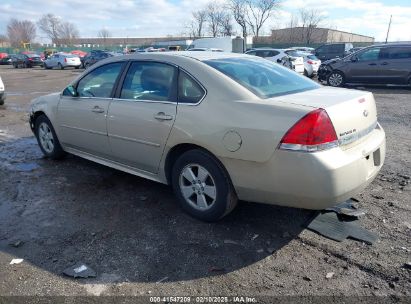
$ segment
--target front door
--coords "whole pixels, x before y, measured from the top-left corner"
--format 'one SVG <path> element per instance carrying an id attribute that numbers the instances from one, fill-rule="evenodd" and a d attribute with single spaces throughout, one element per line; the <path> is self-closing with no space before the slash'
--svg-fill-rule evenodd
<path id="1" fill-rule="evenodd" d="M 93 70 L 84 77 L 77 83 L 76 88 L 78 95 L 77 97 L 73 97 L 65 91 L 62 95 L 58 107 L 58 124 L 60 142 L 64 145 L 87 153 L 106 158 L 110 158 L 111 152 L 108 140 L 106 119 L 110 102 L 111 102 L 115 84 L 124 63 L 118 62 L 105 65 Z"/>
<path id="2" fill-rule="evenodd" d="M 109 108 L 107 124 L 109 141 L 115 160 L 123 164 L 151 173 L 157 173 L 159 164 L 164 150 L 165 145 L 176 117 L 177 105 L 176 101 L 177 89 L 176 81 L 177 77 L 177 68 L 164 63 L 148 62 L 132 62 L 128 70 L 118 97 L 114 99 Z"/>

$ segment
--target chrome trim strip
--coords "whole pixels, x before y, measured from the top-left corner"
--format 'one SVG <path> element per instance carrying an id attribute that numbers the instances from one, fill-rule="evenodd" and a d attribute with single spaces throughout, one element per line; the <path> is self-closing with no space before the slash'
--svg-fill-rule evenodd
<path id="1" fill-rule="evenodd" d="M 167 101 L 160 101 L 150 100 L 138 99 L 134 99 L 116 98 L 111 99 L 114 101 L 118 101 L 135 102 L 153 103 L 170 104 L 176 104 L 177 106 L 177 102 Z"/>
<path id="2" fill-rule="evenodd" d="M 339 139 L 338 141 L 340 145 L 347 145 L 360 139 L 366 136 L 370 133 L 376 128 L 378 124 L 376 120 L 372 125 L 367 128 L 363 130 L 350 135 Z"/>
<path id="3" fill-rule="evenodd" d="M 75 127 L 66 125 L 60 125 L 60 126 L 65 128 L 72 129 L 85 132 L 93 134 L 101 135 L 103 136 L 107 136 L 107 133 L 100 132 L 92 130 L 80 128 L 79 127 Z"/>
<path id="4" fill-rule="evenodd" d="M 134 142 L 147 145 L 156 147 L 160 147 L 160 144 L 150 142 L 142 140 L 135 139 L 112 134 L 108 134 L 109 137 L 111 137 L 123 140 L 128 141 Z"/>
<path id="5" fill-rule="evenodd" d="M 337 140 L 323 144 L 313 145 L 290 144 L 284 143 L 280 144 L 279 149 L 284 150 L 296 151 L 303 152 L 317 152 L 326 150 L 338 147 L 338 141 Z"/>

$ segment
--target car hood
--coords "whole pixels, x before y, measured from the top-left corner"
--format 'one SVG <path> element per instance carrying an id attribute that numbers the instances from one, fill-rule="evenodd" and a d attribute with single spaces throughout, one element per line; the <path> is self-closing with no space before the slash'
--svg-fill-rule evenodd
<path id="1" fill-rule="evenodd" d="M 337 63 L 342 61 L 342 59 L 340 58 L 336 58 L 328 60 L 322 62 L 322 64 L 328 65 L 326 64 L 332 64 Z"/>

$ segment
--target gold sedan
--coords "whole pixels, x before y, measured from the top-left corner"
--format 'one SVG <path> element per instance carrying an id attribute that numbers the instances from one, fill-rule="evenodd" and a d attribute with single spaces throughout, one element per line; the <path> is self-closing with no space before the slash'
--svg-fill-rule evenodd
<path id="1" fill-rule="evenodd" d="M 362 91 L 324 87 L 277 64 L 253 56 L 216 52 L 174 52 L 138 54 L 111 58 L 101 61 L 74 80 L 64 91 L 37 98 L 31 103 L 30 124 L 43 153 L 49 158 L 60 158 L 69 153 L 145 178 L 171 185 L 182 208 L 199 219 L 213 221 L 220 219 L 234 208 L 238 199 L 300 208 L 321 209 L 344 201 L 361 191 L 374 179 L 383 164 L 385 156 L 385 133 L 377 121 L 376 105 L 372 94 Z"/>

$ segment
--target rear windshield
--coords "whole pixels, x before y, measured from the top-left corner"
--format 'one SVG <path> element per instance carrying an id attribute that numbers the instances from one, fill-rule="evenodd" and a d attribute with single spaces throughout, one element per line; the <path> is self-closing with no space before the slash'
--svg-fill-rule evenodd
<path id="1" fill-rule="evenodd" d="M 313 60 L 318 60 L 318 58 L 314 55 L 308 55 L 307 58 Z"/>
<path id="2" fill-rule="evenodd" d="M 27 54 L 26 53 L 27 57 L 32 58 L 39 58 L 40 56 L 36 54 Z"/>
<path id="3" fill-rule="evenodd" d="M 231 58 L 207 60 L 203 62 L 214 68 L 237 82 L 261 98 L 267 98 L 296 93 L 319 88 L 321 86 L 306 77 L 300 75 L 293 71 L 273 62 L 256 57 L 254 58 Z"/>

